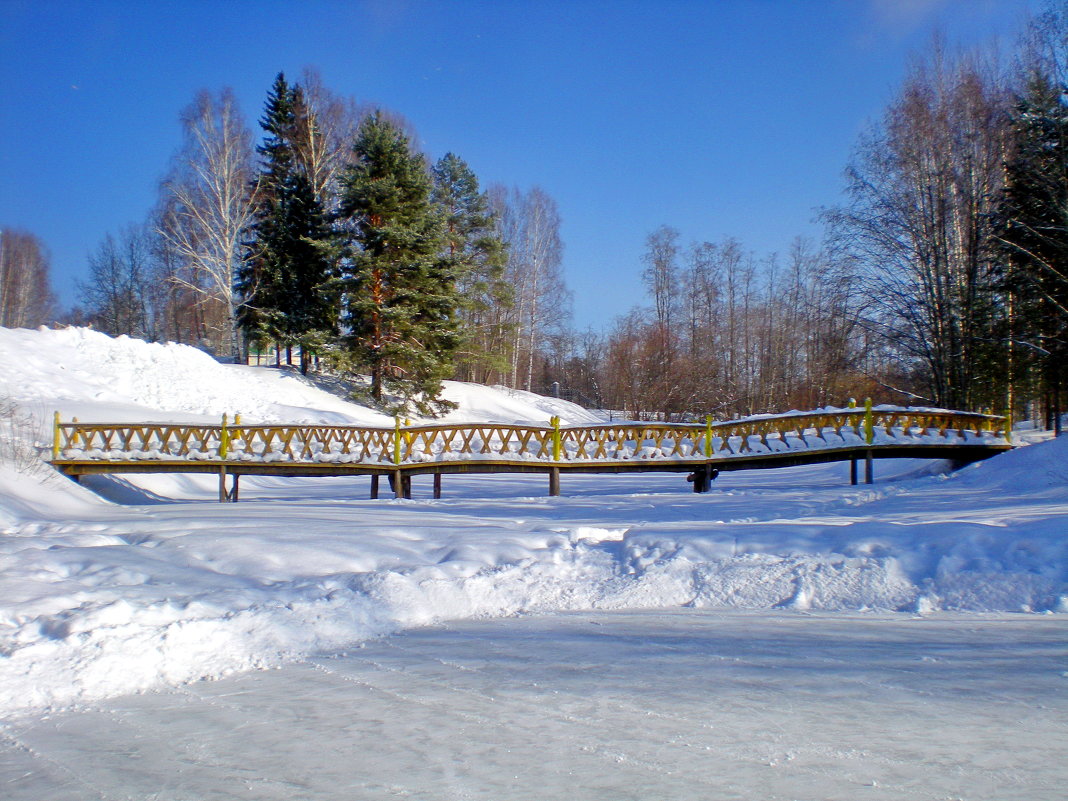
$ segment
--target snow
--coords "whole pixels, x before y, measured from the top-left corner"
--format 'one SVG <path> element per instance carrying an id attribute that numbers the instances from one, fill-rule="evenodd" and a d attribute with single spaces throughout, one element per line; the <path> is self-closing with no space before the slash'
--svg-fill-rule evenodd
<path id="1" fill-rule="evenodd" d="M 850 487 L 845 464 L 723 474 L 706 495 L 693 494 L 680 475 L 564 476 L 561 497 L 548 497 L 545 475 L 444 476 L 444 498 L 430 499 L 430 477 L 416 477 L 413 501 L 368 500 L 368 478 L 243 478 L 240 504 L 218 504 L 215 478 L 195 475 L 94 476 L 80 486 L 44 468 L 0 466 L 0 714 L 14 743 L 30 742 L 38 720 L 75 721 L 132 692 L 215 694 L 201 679 L 237 681 L 250 670 L 303 664 L 303 677 L 336 663 L 320 661 L 390 635 L 448 621 L 506 619 L 486 636 L 504 638 L 516 615 L 629 614 L 640 630 L 658 610 L 686 608 L 692 617 L 670 618 L 675 631 L 710 620 L 754 630 L 845 618 L 844 633 L 864 643 L 869 624 L 920 631 L 927 620 L 964 620 L 969 631 L 1033 620 L 1064 635 L 1068 600 L 1068 438 L 1036 443 L 945 476 L 939 464 L 896 459 L 877 463 L 875 486 Z M 150 344 L 79 329 L 29 331 L 0 329 L 0 357 L 9 367 L 0 390 L 37 419 L 20 434 L 50 445 L 51 412 L 88 421 L 204 421 L 239 412 L 247 422 L 307 422 L 391 425 L 391 419 L 333 395 L 288 370 L 222 365 L 192 347 Z M 495 388 L 449 383 L 446 392 L 461 405 L 448 419 L 544 425 L 555 414 L 567 424 L 589 424 L 596 416 L 564 401 Z M 830 691 L 836 680 L 814 678 L 804 650 L 775 663 Z M 732 677 L 742 684 L 768 680 L 767 668 L 757 666 Z M 16 764 L 20 747 L 0 742 L 0 764 Z M 804 741 L 804 714 L 783 737 Z M 649 708 L 659 708 L 662 694 L 638 688 Z M 887 646 L 873 633 L 871 653 L 883 660 Z M 591 654 L 602 667 L 614 664 L 608 652 Z M 600 684 L 591 676 L 581 691 L 596 693 Z M 679 658 L 690 664 L 692 648 L 680 645 Z M 666 714 L 685 716 L 682 700 Z M 186 789 L 172 797 L 208 797 Z"/>
<path id="2" fill-rule="evenodd" d="M 812 616 L 785 611 L 675 610 L 552 614 L 494 621 L 462 621 L 411 631 L 289 666 L 124 698 L 72 712 L 16 722 L 0 738 L 0 767 L 10 801 L 85 801 L 89 799 L 457 799 L 548 799 L 621 800 L 798 799 L 1054 801 L 1063 797 L 1065 753 L 1064 626 L 1057 616 L 936 614 L 926 618 L 851 612 Z"/>

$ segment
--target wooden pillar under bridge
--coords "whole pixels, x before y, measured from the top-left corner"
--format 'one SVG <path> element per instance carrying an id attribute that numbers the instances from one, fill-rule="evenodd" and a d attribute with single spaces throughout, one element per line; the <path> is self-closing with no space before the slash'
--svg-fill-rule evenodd
<path id="1" fill-rule="evenodd" d="M 558 467 L 552 467 L 549 471 L 549 495 L 553 497 L 560 495 L 560 471 Z"/>
<path id="2" fill-rule="evenodd" d="M 873 467 L 873 452 L 869 449 L 865 454 L 865 484 L 874 484 Z"/>
<path id="3" fill-rule="evenodd" d="M 394 494 L 394 499 L 411 499 L 412 495 L 412 477 L 401 470 L 393 470 L 389 475 L 389 482 Z"/>
<path id="4" fill-rule="evenodd" d="M 379 484 L 380 476 L 376 472 L 371 475 L 370 499 L 379 499 Z"/>
<path id="5" fill-rule="evenodd" d="M 856 458 L 852 458 L 850 461 L 850 484 L 854 486 L 858 484 L 858 463 Z"/>
<path id="6" fill-rule="evenodd" d="M 233 474 L 233 486 L 232 490 L 227 490 L 227 471 L 224 465 L 219 467 L 219 502 L 223 503 L 228 502 L 238 502 L 238 494 L 239 478 L 238 474 Z"/>
<path id="7" fill-rule="evenodd" d="M 692 488 L 694 493 L 703 493 L 708 491 L 709 488 L 708 465 L 700 465 L 695 467 L 693 472 L 687 479 L 692 482 Z"/>
<path id="8" fill-rule="evenodd" d="M 442 474 L 436 471 L 433 475 L 433 499 L 441 499 L 442 481 Z"/>

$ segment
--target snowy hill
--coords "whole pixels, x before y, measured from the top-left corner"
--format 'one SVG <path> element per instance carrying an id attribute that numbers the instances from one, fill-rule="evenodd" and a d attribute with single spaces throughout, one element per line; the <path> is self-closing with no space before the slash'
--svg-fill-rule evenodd
<path id="1" fill-rule="evenodd" d="M 0 362 L 13 368 L 0 386 L 1 393 L 26 406 L 44 406 L 65 418 L 114 422 L 155 420 L 216 421 L 224 414 L 241 413 L 248 423 L 311 423 L 391 426 L 393 419 L 322 390 L 294 371 L 223 364 L 196 348 L 172 343 L 154 344 L 124 337 L 114 338 L 82 327 L 57 330 L 0 330 Z M 565 423 L 601 422 L 595 415 L 571 403 L 517 391 L 446 382 L 444 397 L 461 405 L 444 421 L 546 422 L 551 415 L 559 415 Z"/>
<path id="2" fill-rule="evenodd" d="M 873 487 L 849 487 L 842 464 L 722 476 L 708 495 L 692 495 L 678 476 L 636 475 L 566 479 L 563 498 L 547 498 L 543 476 L 446 477 L 445 498 L 435 502 L 417 485 L 414 501 L 368 500 L 366 479 L 251 478 L 242 481 L 242 504 L 213 504 L 214 482 L 193 476 L 94 477 L 81 487 L 41 467 L 0 465 L 0 713 L 16 714 L 264 666 L 344 648 L 367 638 L 437 620 L 559 610 L 650 608 L 679 606 L 900 611 L 913 615 L 939 609 L 1068 612 L 1068 437 L 1018 450 L 945 477 L 915 462 L 880 463 Z M 287 370 L 222 365 L 190 346 L 148 344 L 80 329 L 28 331 L 0 329 L 0 357 L 8 367 L 0 392 L 36 418 L 37 436 L 45 441 L 52 411 L 86 420 L 213 420 L 238 412 L 249 422 L 320 422 L 389 425 L 391 419 L 329 393 Z M 592 414 L 565 402 L 523 393 L 450 382 L 446 394 L 460 405 L 449 419 L 544 423 L 555 413 L 567 423 L 596 422 Z M 16 436 L 32 436 L 29 426 L 16 426 Z"/>

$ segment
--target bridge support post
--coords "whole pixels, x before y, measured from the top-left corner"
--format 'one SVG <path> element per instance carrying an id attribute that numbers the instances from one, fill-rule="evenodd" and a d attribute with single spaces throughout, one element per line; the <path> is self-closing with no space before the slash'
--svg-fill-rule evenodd
<path id="1" fill-rule="evenodd" d="M 858 485 L 858 463 L 856 458 L 852 458 L 850 461 L 850 484 L 854 486 Z"/>
<path id="2" fill-rule="evenodd" d="M 549 473 L 549 495 L 553 497 L 560 495 L 560 472 L 558 467 L 551 467 Z"/>
<path id="3" fill-rule="evenodd" d="M 219 502 L 223 503 L 227 501 L 226 483 L 226 472 L 225 467 L 220 467 L 219 472 Z"/>
<path id="4" fill-rule="evenodd" d="M 710 472 L 707 465 L 696 466 L 692 475 L 693 493 L 704 493 L 709 491 L 710 487 Z"/>
<path id="5" fill-rule="evenodd" d="M 411 499 L 411 477 L 405 474 L 400 470 L 394 470 L 390 476 L 390 483 L 393 490 L 395 499 Z"/>
<path id="6" fill-rule="evenodd" d="M 375 500 L 379 498 L 379 485 L 380 477 L 378 473 L 373 473 L 370 478 L 371 483 L 370 490 L 370 499 Z"/>
<path id="7" fill-rule="evenodd" d="M 238 488 L 239 476 L 234 473 L 233 480 L 233 486 L 232 490 L 227 491 L 227 470 L 223 465 L 219 470 L 219 502 L 223 503 L 228 502 L 237 502 L 238 498 Z"/>
<path id="8" fill-rule="evenodd" d="M 873 454 L 871 450 L 865 452 L 865 484 L 874 484 L 873 467 Z"/>
<path id="9" fill-rule="evenodd" d="M 433 499 L 441 499 L 442 483 L 442 474 L 436 471 L 433 475 Z"/>

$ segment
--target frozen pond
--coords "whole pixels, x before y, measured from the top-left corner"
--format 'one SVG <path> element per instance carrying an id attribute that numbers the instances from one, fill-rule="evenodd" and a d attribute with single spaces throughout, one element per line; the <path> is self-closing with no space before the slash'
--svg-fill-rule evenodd
<path id="1" fill-rule="evenodd" d="M 669 611 L 575 613 L 452 623 L 372 640 L 346 654 L 312 658 L 286 667 L 107 701 L 87 709 L 7 723 L 0 731 L 0 796 L 11 801 L 294 799 L 844 799 L 1062 799 L 1068 772 L 1068 622 L 1063 615 L 941 614 L 922 618 L 901 614 L 762 612 L 682 609 Z"/>

